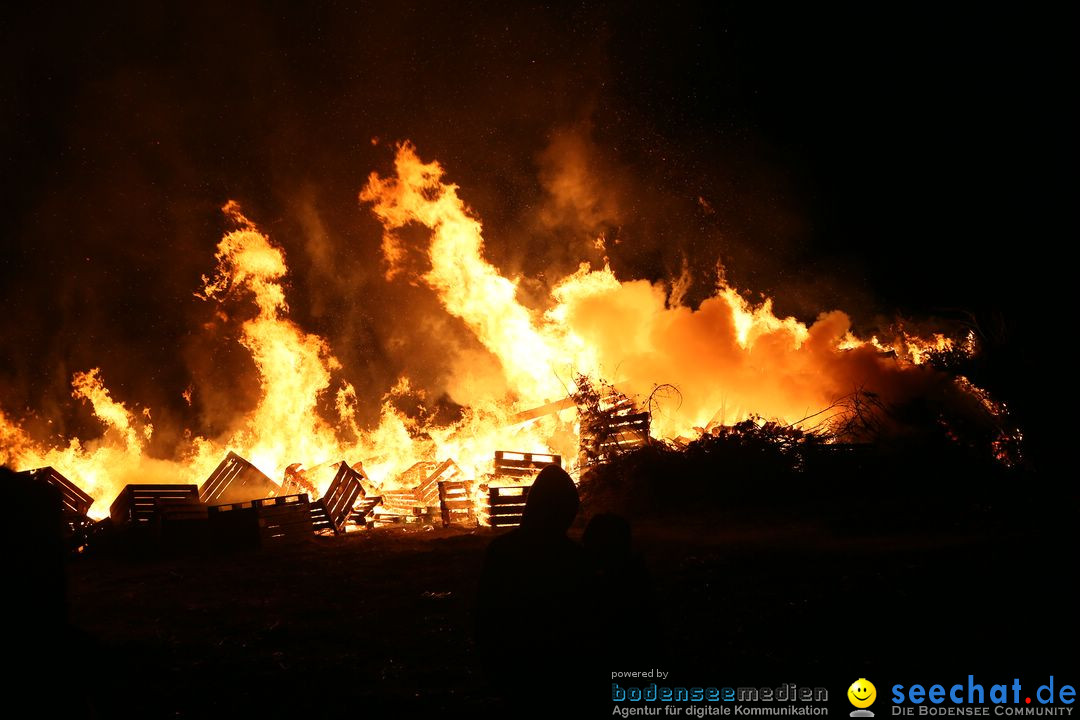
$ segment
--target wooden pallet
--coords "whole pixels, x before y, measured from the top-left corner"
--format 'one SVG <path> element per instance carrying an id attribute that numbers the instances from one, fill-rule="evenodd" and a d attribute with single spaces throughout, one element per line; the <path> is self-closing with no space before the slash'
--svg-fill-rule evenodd
<path id="1" fill-rule="evenodd" d="M 47 466 L 20 472 L 16 475 L 27 479 L 33 483 L 39 483 L 49 486 L 59 501 L 64 542 L 68 549 L 77 554 L 84 551 L 97 530 L 95 521 L 90 518 L 88 513 L 94 501 L 92 497 L 51 466 Z"/>
<path id="2" fill-rule="evenodd" d="M 530 486 L 493 486 L 488 488 L 488 522 L 495 527 L 515 527 L 520 526 Z"/>
<path id="3" fill-rule="evenodd" d="M 526 478 L 536 475 L 542 468 L 548 465 L 556 465 L 562 468 L 562 458 L 558 455 L 539 453 L 526 453 L 500 450 L 495 452 L 494 469 L 494 475 L 501 477 Z"/>
<path id="4" fill-rule="evenodd" d="M 152 525 L 159 506 L 163 501 L 173 501 L 191 503 L 199 503 L 198 490 L 194 484 L 128 484 L 110 506 L 110 516 L 114 524 L 123 527 L 148 527 Z"/>
<path id="5" fill-rule="evenodd" d="M 236 549 L 240 548 L 273 547 L 291 544 L 310 538 L 313 532 L 310 502 L 307 494 L 298 494 L 259 499 L 251 501 L 211 506 L 207 509 L 212 540 L 216 546 Z"/>
<path id="6" fill-rule="evenodd" d="M 254 503 L 259 521 L 260 538 L 262 546 L 292 543 L 310 538 L 313 533 L 311 521 L 310 505 L 307 494 L 300 494 L 255 500 Z"/>
<path id="7" fill-rule="evenodd" d="M 235 453 L 230 451 L 214 471 L 203 484 L 199 491 L 199 498 L 206 505 L 228 504 L 245 502 L 261 498 L 273 497 L 283 494 L 280 487 L 248 461 Z"/>
<path id="8" fill-rule="evenodd" d="M 476 519 L 473 500 L 471 496 L 471 483 L 463 480 L 444 480 L 438 482 L 438 486 L 442 523 L 443 527 L 460 526 L 471 527 L 476 525 Z"/>
<path id="9" fill-rule="evenodd" d="M 207 507 L 197 500 L 189 497 L 181 498 L 160 497 L 155 499 L 155 504 L 152 525 L 161 548 L 168 551 L 192 551 L 205 549 L 209 531 Z"/>
<path id="10" fill-rule="evenodd" d="M 313 526 L 316 532 L 328 530 L 337 535 L 343 532 L 357 502 L 365 496 L 361 481 L 363 477 L 360 472 L 350 467 L 347 462 L 342 461 L 328 491 L 317 501 L 311 504 Z"/>
<path id="11" fill-rule="evenodd" d="M 396 516 L 403 518 L 401 522 L 420 516 L 430 516 L 435 509 L 440 506 L 439 483 L 443 481 L 452 481 L 462 478 L 464 474 L 452 459 L 447 459 L 440 463 L 424 461 L 415 464 L 397 478 L 397 482 L 408 489 L 383 492 L 380 516 Z M 398 522 L 387 519 L 384 523 Z"/>
<path id="12" fill-rule="evenodd" d="M 612 416 L 602 427 L 594 428 L 591 433 L 584 433 L 581 438 L 582 460 L 593 464 L 604 462 L 619 454 L 630 451 L 648 444 L 650 436 L 650 415 L 646 412 L 640 413 L 626 413 Z"/>
<path id="13" fill-rule="evenodd" d="M 83 491 L 51 466 L 47 466 L 25 471 L 18 474 L 38 481 L 47 483 L 59 489 L 62 499 L 64 515 L 86 517 L 94 501 L 92 497 Z"/>

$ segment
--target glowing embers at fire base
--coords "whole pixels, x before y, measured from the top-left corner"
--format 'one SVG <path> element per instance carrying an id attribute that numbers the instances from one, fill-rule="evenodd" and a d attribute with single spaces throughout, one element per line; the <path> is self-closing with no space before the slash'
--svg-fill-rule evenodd
<path id="1" fill-rule="evenodd" d="M 925 341 L 905 333 L 889 342 L 856 338 L 843 311 L 824 312 L 811 325 L 775 314 L 770 300 L 754 307 L 719 274 L 713 294 L 694 308 L 683 304 L 681 285 L 618 279 L 609 266 L 594 270 L 587 264 L 549 286 L 546 298 L 526 303 L 518 292 L 519 278 L 508 277 L 484 257 L 483 223 L 465 204 L 437 162 L 423 162 L 409 143 L 398 147 L 392 174 L 371 174 L 359 198 L 382 223 L 386 283 L 413 282 L 430 289 L 444 312 L 464 323 L 493 360 L 478 367 L 449 350 L 442 361 L 451 377 L 468 365 L 471 382 L 452 383 L 448 394 L 460 411 L 451 421 L 406 415 L 394 401 L 426 391 L 404 375 L 382 397 L 364 398 L 343 378 L 342 365 L 327 339 L 304 330 L 289 314 L 286 253 L 231 202 L 222 209 L 234 227 L 217 245 L 214 269 L 194 295 L 216 307 L 212 327 L 226 327 L 250 359 L 258 389 L 257 401 L 218 434 L 176 431 L 188 439 L 172 459 L 153 458 L 148 449 L 154 430 L 149 409 L 136 410 L 111 395 L 98 368 L 73 376 L 73 398 L 88 403 L 106 431 L 95 439 L 72 438 L 59 445 L 32 437 L 21 423 L 0 411 L 0 461 L 20 469 L 53 466 L 95 499 L 88 515 L 101 518 L 122 488 L 131 483 L 197 483 L 210 476 L 228 452 L 247 459 L 260 486 L 281 483 L 315 500 L 330 494 L 343 457 L 360 473 L 365 498 L 381 497 L 382 521 L 440 509 L 440 488 L 458 503 L 450 518 L 469 518 L 464 499 L 473 503 L 473 517 L 486 516 L 485 478 L 493 471 L 495 450 L 562 456 L 576 472 L 584 434 L 587 461 L 601 461 L 611 454 L 610 440 L 637 445 L 656 439 L 687 438 L 752 416 L 797 422 L 859 389 L 871 390 L 883 405 L 920 391 L 943 377 L 925 361 L 931 353 L 966 347 L 941 335 Z M 581 379 L 606 380 L 618 397 L 632 400 L 618 426 L 606 434 L 581 426 L 588 414 L 579 401 Z M 421 228 L 425 270 L 409 270 L 403 260 L 417 236 L 409 228 Z M 379 406 L 379 421 L 362 427 L 357 418 L 362 403 Z M 659 385 L 676 387 L 680 402 L 655 402 Z M 200 393 L 198 385 L 181 389 L 188 404 Z"/>

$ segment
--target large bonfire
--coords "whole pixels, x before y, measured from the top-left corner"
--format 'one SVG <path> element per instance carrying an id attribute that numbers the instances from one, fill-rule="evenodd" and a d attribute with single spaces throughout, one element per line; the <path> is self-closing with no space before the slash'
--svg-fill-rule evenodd
<path id="1" fill-rule="evenodd" d="M 594 268 L 587 264 L 552 285 L 544 307 L 526 306 L 519 297 L 517 278 L 508 277 L 485 258 L 482 222 L 463 202 L 438 162 L 423 162 L 410 143 L 398 146 L 392 175 L 372 173 L 359 198 L 382 223 L 386 282 L 420 282 L 436 295 L 446 312 L 462 321 L 498 362 L 476 365 L 475 376 L 458 391 L 482 388 L 469 396 L 451 398 L 463 409 L 451 423 L 402 413 L 393 401 L 404 394 L 423 392 L 404 376 L 380 398 L 363 398 L 341 376 L 341 365 L 328 342 L 291 320 L 285 282 L 289 273 L 284 251 L 231 201 L 223 209 L 234 227 L 217 245 L 216 266 L 195 296 L 218 306 L 222 318 L 238 323 L 238 340 L 253 362 L 260 388 L 257 405 L 218 437 L 189 436 L 177 458 L 154 458 L 147 451 L 154 429 L 149 408 L 137 413 L 111 393 L 99 369 L 74 373 L 72 397 L 89 404 L 106 431 L 95 439 L 68 438 L 59 443 L 32 437 L 19 420 L 0 411 L 0 462 L 21 469 L 55 466 L 97 499 L 90 514 L 100 517 L 127 482 L 201 483 L 228 450 L 239 453 L 272 478 L 281 478 L 287 467 L 302 462 L 317 490 L 326 490 L 336 460 L 360 461 L 373 485 L 396 490 L 399 477 L 417 461 L 453 458 L 469 477 L 490 471 L 494 449 L 558 453 L 570 459 L 578 453 L 578 409 L 567 401 L 559 410 L 521 421 L 520 412 L 575 395 L 581 378 L 602 379 L 625 397 L 647 399 L 659 385 L 677 388 L 679 401 L 652 408 L 651 434 L 657 439 L 688 438 L 753 417 L 793 424 L 821 421 L 820 411 L 845 412 L 835 401 L 860 389 L 888 403 L 921 385 L 934 370 L 924 363 L 929 353 L 958 349 L 972 352 L 971 340 L 931 337 L 857 338 L 844 311 L 823 312 L 811 325 L 775 314 L 770 300 L 753 306 L 719 274 L 714 293 L 694 308 L 683 303 L 684 277 L 668 284 L 618 279 L 609 266 Z M 427 229 L 425 271 L 410 271 L 402 261 L 408 251 L 405 228 Z M 381 405 L 380 421 L 370 428 L 359 425 L 357 409 L 366 402 Z M 992 402 L 971 386 L 966 389 L 993 411 Z"/>

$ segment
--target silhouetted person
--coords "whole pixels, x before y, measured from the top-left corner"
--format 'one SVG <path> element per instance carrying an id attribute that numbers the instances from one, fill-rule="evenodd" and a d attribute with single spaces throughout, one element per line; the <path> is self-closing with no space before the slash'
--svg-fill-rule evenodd
<path id="1" fill-rule="evenodd" d="M 613 668 L 661 667 L 663 658 L 658 657 L 661 645 L 658 623 L 661 615 L 657 609 L 649 575 L 639 555 L 633 552 L 631 526 L 627 520 L 615 514 L 599 514 L 590 519 L 582 538 L 590 570 L 592 608 L 591 632 L 601 666 Z"/>
<path id="2" fill-rule="evenodd" d="M 519 712 L 541 714 L 549 708 L 570 711 L 585 679 L 582 670 L 586 663 L 581 649 L 586 636 L 583 613 L 586 608 L 587 571 L 582 548 L 565 535 L 578 511 L 578 492 L 567 472 L 556 466 L 547 466 L 539 473 L 528 494 L 521 526 L 492 541 L 487 550 L 478 593 L 477 643 L 486 672 L 496 690 Z M 602 679 L 595 683 L 598 694 L 607 689 Z"/>

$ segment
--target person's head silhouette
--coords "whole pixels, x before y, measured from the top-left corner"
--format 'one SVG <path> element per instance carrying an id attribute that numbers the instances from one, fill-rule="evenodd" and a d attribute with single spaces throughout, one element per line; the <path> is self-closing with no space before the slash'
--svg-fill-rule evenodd
<path id="1" fill-rule="evenodd" d="M 529 491 L 522 521 L 522 527 L 531 531 L 554 534 L 565 534 L 576 516 L 579 505 L 578 492 L 571 478 L 563 469 L 556 465 L 548 465 L 541 470 Z"/>

